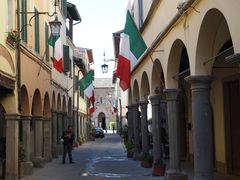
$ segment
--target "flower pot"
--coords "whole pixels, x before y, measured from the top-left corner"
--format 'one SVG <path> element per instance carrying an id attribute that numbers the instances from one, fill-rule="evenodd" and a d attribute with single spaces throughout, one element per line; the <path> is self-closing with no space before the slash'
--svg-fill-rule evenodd
<path id="1" fill-rule="evenodd" d="M 161 165 L 154 165 L 153 168 L 152 175 L 155 176 L 164 176 L 165 174 L 165 170 L 166 166 L 163 164 Z"/>
<path id="2" fill-rule="evenodd" d="M 142 160 L 141 162 L 141 166 L 145 168 L 152 168 L 152 162 L 146 160 Z"/>

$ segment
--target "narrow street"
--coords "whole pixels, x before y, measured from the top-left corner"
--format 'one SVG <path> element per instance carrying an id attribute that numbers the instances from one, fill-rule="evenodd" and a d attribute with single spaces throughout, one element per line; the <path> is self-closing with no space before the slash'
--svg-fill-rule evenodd
<path id="1" fill-rule="evenodd" d="M 134 179 L 143 180 L 160 179 L 160 180 L 165 178 L 153 177 L 151 175 L 151 169 L 146 169 L 141 167 L 139 161 L 135 161 L 131 159 L 126 158 L 126 154 L 123 143 L 118 135 L 114 134 L 108 134 L 103 138 L 97 138 L 93 141 L 88 142 L 77 148 L 73 150 L 73 157 L 75 164 L 68 164 L 70 163 L 62 164 L 61 161 L 61 155 L 58 159 L 54 159 L 51 163 L 46 164 L 44 168 L 34 170 L 34 174 L 30 176 L 26 176 L 21 180 L 70 180 L 68 179 L 74 180 L 85 179 L 83 180 L 106 179 L 110 180 L 113 179 Z"/>

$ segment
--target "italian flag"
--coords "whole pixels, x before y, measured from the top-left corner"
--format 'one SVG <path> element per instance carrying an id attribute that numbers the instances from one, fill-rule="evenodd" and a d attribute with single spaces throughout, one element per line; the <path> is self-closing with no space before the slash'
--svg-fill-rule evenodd
<path id="1" fill-rule="evenodd" d="M 54 36 L 52 34 L 48 41 L 48 44 L 52 46 L 53 48 L 54 46 L 54 54 L 53 67 L 60 73 L 64 72 L 63 71 L 63 53 L 61 40 L 60 36 Z"/>
<path id="2" fill-rule="evenodd" d="M 90 71 L 79 81 L 79 85 L 81 90 L 85 92 L 83 93 L 89 98 L 92 103 L 94 103 L 95 99 L 94 101 L 94 91 L 93 82 L 92 84 L 94 72 L 92 70 Z"/>
<path id="3" fill-rule="evenodd" d="M 94 104 L 95 103 L 90 102 L 90 107 L 89 112 L 92 113 L 95 111 Z"/>
<path id="4" fill-rule="evenodd" d="M 139 58 L 144 52 L 147 48 L 147 47 L 140 33 L 137 28 L 133 19 L 129 11 L 127 11 L 127 13 L 125 25 L 124 30 L 121 37 L 120 44 L 120 50 L 118 58 L 118 63 L 116 72 L 116 76 L 120 79 L 120 86 L 124 92 L 126 90 L 130 87 L 130 80 L 131 66 L 135 65 L 135 64 Z"/>

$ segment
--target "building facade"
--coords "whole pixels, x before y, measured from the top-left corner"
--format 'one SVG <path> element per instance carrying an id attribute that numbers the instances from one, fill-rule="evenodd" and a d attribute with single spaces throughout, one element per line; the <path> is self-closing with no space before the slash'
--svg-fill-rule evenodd
<path id="1" fill-rule="evenodd" d="M 95 107 L 95 111 L 92 115 L 91 119 L 93 127 L 100 127 L 104 129 L 105 130 L 109 130 L 113 128 L 113 125 L 116 131 L 116 113 L 114 113 L 114 107 L 115 93 L 115 89 L 113 84 L 111 78 L 96 78 L 94 79 L 94 83 Z"/>
<path id="2" fill-rule="evenodd" d="M 81 22 L 81 18 L 75 5 L 70 3 L 65 0 L 57 1 L 11 0 L 6 1 L 2 1 L 1 16 L 1 20 L 4 24 L 0 27 L 0 94 L 0 168 L 1 176 L 12 180 L 17 179 L 24 174 L 32 174 L 34 167 L 43 167 L 45 163 L 50 161 L 62 153 L 62 146 L 59 140 L 63 132 L 69 125 L 76 126 L 78 119 L 82 119 L 82 124 L 76 128 L 76 132 L 82 132 L 85 141 L 88 133 L 86 129 L 88 113 L 87 99 L 83 98 L 79 101 L 79 116 L 75 117 L 76 107 L 74 103 L 74 52 L 75 46 L 73 42 L 73 24 L 77 24 Z M 60 35 L 62 46 L 63 72 L 59 72 L 53 67 L 54 49 L 48 42 L 51 32 L 49 22 L 55 20 L 60 21 L 62 25 Z M 88 67 L 89 60 L 85 62 L 85 66 Z M 83 75 L 87 69 L 81 69 Z M 92 55 L 90 60 L 93 62 Z M 84 114 L 81 117 L 80 113 Z"/>
<path id="3" fill-rule="evenodd" d="M 3 177 L 7 174 L 12 177 L 12 172 L 9 170 L 16 171 L 17 169 L 17 164 L 18 155 L 15 150 L 18 148 L 18 123 L 20 118 L 19 109 L 19 96 L 18 88 L 19 82 L 18 75 L 19 71 L 17 68 L 16 46 L 17 41 L 16 26 L 16 20 L 15 11 L 12 11 L 12 9 L 16 9 L 17 5 L 14 1 L 2 1 L 1 16 L 0 39 L 0 141 L 1 151 L 0 155 L 1 157 L 0 164 L 1 172 L 0 176 Z M 6 171 L 3 170 L 6 169 Z"/>
<path id="4" fill-rule="evenodd" d="M 240 134 L 236 129 L 240 127 L 237 109 L 240 105 L 239 76 L 239 53 L 240 49 L 239 34 L 240 27 L 237 19 L 239 2 L 233 0 L 226 2 L 219 0 L 214 1 L 198 0 L 175 1 L 157 0 L 150 1 L 138 0 L 129 1 L 128 8 L 137 25 L 148 48 L 131 70 L 131 87 L 129 93 L 129 121 L 136 119 L 137 109 L 141 106 L 141 117 L 145 117 L 140 121 L 144 123 L 135 122 L 132 131 L 136 135 L 135 130 L 146 123 L 146 103 L 151 103 L 152 109 L 153 143 L 154 163 L 161 162 L 162 156 L 159 137 L 162 120 L 166 119 L 168 124 L 169 146 L 169 168 L 164 175 L 169 179 L 186 177 L 181 170 L 180 160 L 194 163 L 194 179 L 213 179 L 214 172 L 238 176 L 240 175 L 240 158 L 239 153 L 240 147 L 237 138 Z M 164 105 L 167 110 L 167 116 L 163 113 Z M 140 144 L 135 140 L 134 144 Z M 140 153 L 139 149 L 135 153 Z"/>

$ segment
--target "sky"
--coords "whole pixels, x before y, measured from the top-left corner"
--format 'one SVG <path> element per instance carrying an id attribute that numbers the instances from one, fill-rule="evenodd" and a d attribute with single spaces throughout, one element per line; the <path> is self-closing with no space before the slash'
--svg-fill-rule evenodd
<path id="1" fill-rule="evenodd" d="M 104 62 L 103 61 L 104 57 L 103 55 L 105 51 L 105 59 L 111 59 L 115 58 L 114 55 L 113 42 L 112 33 L 116 32 L 124 28 L 126 13 L 126 9 L 128 0 L 69 0 L 67 1 L 76 5 L 82 20 L 80 24 L 74 26 L 73 39 L 74 44 L 78 47 L 89 48 L 93 50 L 94 65 L 90 66 L 95 70 L 95 78 L 111 78 L 114 64 L 114 62 L 110 61 L 106 63 L 109 68 L 108 73 L 102 73 L 101 66 Z"/>

